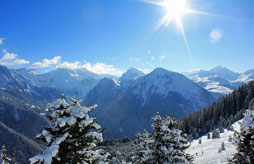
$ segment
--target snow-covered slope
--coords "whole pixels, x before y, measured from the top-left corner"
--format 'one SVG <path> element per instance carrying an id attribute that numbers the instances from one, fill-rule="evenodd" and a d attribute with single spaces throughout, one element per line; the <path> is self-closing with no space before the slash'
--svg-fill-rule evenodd
<path id="1" fill-rule="evenodd" d="M 187 149 L 187 153 L 193 155 L 194 159 L 194 164 L 227 164 L 227 158 L 231 158 L 232 156 L 236 151 L 236 147 L 233 143 L 234 141 L 232 140 L 230 143 L 229 139 L 230 135 L 233 139 L 234 138 L 234 131 L 229 130 L 229 131 L 225 129 L 225 133 L 220 133 L 220 138 L 212 139 L 207 139 L 207 135 L 195 140 L 191 143 L 191 146 Z M 234 130 L 236 131 L 240 131 L 240 123 L 243 121 L 241 120 L 232 125 Z M 220 149 L 223 141 L 225 144 L 225 150 L 219 152 L 219 147 Z M 201 139 L 202 143 L 200 145 L 199 143 L 199 139 Z"/>

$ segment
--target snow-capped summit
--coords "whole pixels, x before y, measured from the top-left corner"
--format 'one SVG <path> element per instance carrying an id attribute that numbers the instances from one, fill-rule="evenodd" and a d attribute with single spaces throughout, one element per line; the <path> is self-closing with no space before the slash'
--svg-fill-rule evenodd
<path id="1" fill-rule="evenodd" d="M 24 96 L 33 96 L 41 100 L 42 101 L 52 101 L 52 99 L 54 99 L 59 92 L 55 89 L 47 87 L 42 87 L 29 79 L 25 77 L 19 73 L 15 70 L 9 70 L 7 67 L 3 66 L 0 65 L 0 89 L 4 90 L 8 92 L 15 92 L 16 95 L 20 94 Z"/>
<path id="2" fill-rule="evenodd" d="M 238 78 L 239 74 L 239 73 L 234 72 L 225 67 L 220 66 L 216 66 L 216 67 L 211 69 L 210 72 L 215 74 L 215 75 L 219 76 L 228 80 L 236 80 Z"/>
<path id="3" fill-rule="evenodd" d="M 251 75 L 249 74 L 254 75 L 254 69 L 249 69 L 251 70 L 248 70 L 242 74 Z"/>
<path id="4" fill-rule="evenodd" d="M 131 68 L 127 70 L 128 71 L 124 73 L 119 80 L 119 81 L 130 80 L 135 80 L 139 78 L 140 77 L 144 76 L 145 74 L 141 71 L 135 68 Z"/>
<path id="5" fill-rule="evenodd" d="M 194 105 L 199 108 L 201 104 L 202 107 L 210 101 L 204 100 L 202 100 L 203 94 L 207 94 L 206 98 L 208 95 L 205 90 L 194 83 L 181 74 L 174 72 L 161 68 L 156 68 L 156 69 L 147 75 L 142 78 L 136 86 L 134 91 L 133 92 L 137 97 L 137 98 L 141 99 L 143 105 L 146 104 L 150 97 L 154 95 L 158 95 L 165 98 L 167 97 L 169 93 L 174 92 L 179 94 L 185 98 L 186 99 L 194 101 L 192 102 L 198 104 Z M 212 96 L 210 96 L 210 100 L 213 100 Z"/>

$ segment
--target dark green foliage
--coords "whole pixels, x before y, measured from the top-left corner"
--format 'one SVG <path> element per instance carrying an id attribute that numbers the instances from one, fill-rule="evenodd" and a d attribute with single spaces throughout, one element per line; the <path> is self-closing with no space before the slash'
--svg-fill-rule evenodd
<path id="1" fill-rule="evenodd" d="M 254 162 L 254 127 L 249 127 L 248 130 L 241 131 L 240 133 L 235 132 L 236 136 L 236 140 L 237 148 L 238 152 L 234 154 L 233 158 L 231 159 L 229 159 L 229 163 L 232 164 L 253 164 Z"/>
<path id="2" fill-rule="evenodd" d="M 220 98 L 215 102 L 209 106 L 193 114 L 189 115 L 182 119 L 181 119 L 179 127 L 183 130 L 184 133 L 194 136 L 195 139 L 221 126 L 225 128 L 230 127 L 230 124 L 242 118 L 243 118 L 243 114 L 244 110 L 248 108 L 252 100 L 254 105 L 254 81 L 252 81 L 247 84 L 241 86 L 237 89 L 227 95 Z"/>

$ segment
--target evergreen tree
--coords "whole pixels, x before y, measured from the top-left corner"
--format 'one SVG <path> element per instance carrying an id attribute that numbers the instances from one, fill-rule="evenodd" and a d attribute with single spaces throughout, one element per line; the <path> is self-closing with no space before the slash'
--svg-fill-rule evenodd
<path id="1" fill-rule="evenodd" d="M 137 139 L 135 140 L 134 145 L 136 147 L 136 151 L 133 156 L 132 159 L 135 163 L 140 164 L 147 164 L 151 163 L 152 152 L 151 148 L 152 148 L 153 141 L 150 133 L 148 133 L 145 129 L 143 134 L 138 133 L 137 135 Z"/>
<path id="2" fill-rule="evenodd" d="M 151 156 L 150 153 L 147 159 L 149 159 L 149 163 L 158 164 L 168 164 L 166 163 L 175 164 L 187 164 L 191 163 L 192 159 L 192 157 L 188 154 L 184 152 L 188 147 L 186 138 L 178 128 L 178 122 L 174 120 L 168 116 L 163 117 L 162 119 L 159 113 L 157 113 L 157 114 L 153 119 L 154 123 L 153 121 L 152 128 L 153 126 L 153 132 L 149 141 L 153 141 L 149 145 L 150 149 Z"/>
<path id="3" fill-rule="evenodd" d="M 89 108 L 81 106 L 76 98 L 70 99 L 71 103 L 69 104 L 66 100 L 62 94 L 62 98 L 57 100 L 53 105 L 49 105 L 47 112 L 47 116 L 52 122 L 52 127 L 44 127 L 42 134 L 38 134 L 36 138 L 44 142 L 47 147 L 42 154 L 37 155 L 30 159 L 30 163 L 49 164 L 82 163 L 91 164 L 98 163 L 106 159 L 109 153 L 106 153 L 102 150 L 94 150 L 98 141 L 102 141 L 102 133 L 100 125 L 97 124 L 97 119 L 89 117 L 89 113 L 97 106 L 89 107 Z"/>
<path id="4" fill-rule="evenodd" d="M 200 138 L 198 143 L 201 144 L 202 144 L 202 140 Z"/>
<path id="5" fill-rule="evenodd" d="M 229 160 L 229 163 L 234 164 L 253 164 L 254 162 L 254 111 L 249 110 L 248 109 L 244 115 L 246 115 L 245 116 L 242 122 L 241 127 L 241 133 L 235 132 L 236 136 L 235 139 L 235 143 L 237 146 L 237 150 L 238 152 L 234 154 L 233 158 Z"/>

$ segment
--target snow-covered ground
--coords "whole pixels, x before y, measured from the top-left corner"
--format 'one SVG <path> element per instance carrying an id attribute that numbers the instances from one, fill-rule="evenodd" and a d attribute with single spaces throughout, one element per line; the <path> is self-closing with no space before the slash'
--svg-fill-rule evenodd
<path id="1" fill-rule="evenodd" d="M 233 139 L 234 137 L 234 131 L 227 131 L 226 128 L 224 133 L 220 133 L 220 138 L 214 139 L 207 139 L 207 135 L 203 136 L 200 138 L 192 142 L 190 147 L 187 149 L 187 153 L 193 155 L 194 159 L 194 164 L 224 164 L 228 163 L 226 158 L 231 158 L 232 156 L 236 151 L 236 147 L 237 146 L 233 145 L 233 141 L 229 143 L 229 137 L 230 135 Z M 233 126 L 234 130 L 239 131 L 240 129 L 240 124 L 239 124 L 242 120 L 239 121 L 233 124 Z M 223 141 L 225 144 L 225 150 L 224 150 L 219 153 L 218 151 L 221 147 Z M 200 145 L 199 143 L 199 139 L 201 139 L 202 143 Z"/>

